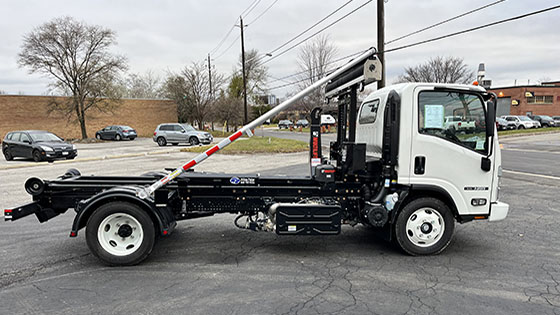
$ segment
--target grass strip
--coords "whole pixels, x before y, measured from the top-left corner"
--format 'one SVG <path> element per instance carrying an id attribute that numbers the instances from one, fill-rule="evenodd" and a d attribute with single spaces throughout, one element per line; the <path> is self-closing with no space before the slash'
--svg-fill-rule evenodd
<path id="1" fill-rule="evenodd" d="M 239 140 L 231 144 L 217 153 L 234 155 L 235 154 L 247 154 L 270 153 L 289 153 L 300 152 L 309 150 L 308 142 L 290 139 L 283 139 L 271 137 L 251 137 L 253 138 Z M 197 147 L 183 148 L 180 152 L 195 152 L 199 153 L 205 151 L 212 146 L 199 146 Z"/>

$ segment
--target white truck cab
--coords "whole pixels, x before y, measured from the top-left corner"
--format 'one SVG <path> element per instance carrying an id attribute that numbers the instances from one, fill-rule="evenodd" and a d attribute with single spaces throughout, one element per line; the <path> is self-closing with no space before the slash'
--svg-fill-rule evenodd
<path id="1" fill-rule="evenodd" d="M 392 86 L 378 90 L 368 96 L 359 107 L 356 131 L 356 143 L 366 143 L 366 159 L 380 159 L 383 141 L 384 114 L 389 93 L 394 90 L 400 98 L 400 119 L 398 153 L 398 184 L 411 187 L 411 190 L 432 191 L 436 194 L 441 195 L 452 204 L 455 217 L 459 222 L 482 218 L 497 221 L 504 219 L 507 215 L 509 206 L 498 201 L 501 172 L 501 154 L 496 131 L 489 136 L 486 129 L 487 104 L 482 95 L 488 95 L 483 88 L 475 86 L 450 84 L 406 83 Z M 473 128 L 469 132 L 453 128 L 446 128 L 445 118 L 452 116 L 469 117 L 473 122 Z"/>

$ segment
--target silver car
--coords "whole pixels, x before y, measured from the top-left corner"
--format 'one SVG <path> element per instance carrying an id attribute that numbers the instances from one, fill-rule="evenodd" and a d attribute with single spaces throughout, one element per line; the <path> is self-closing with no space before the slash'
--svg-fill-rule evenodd
<path id="1" fill-rule="evenodd" d="M 212 142 L 213 138 L 211 134 L 207 132 L 197 130 L 188 124 L 172 123 L 167 123 L 165 124 L 160 124 L 156 129 L 153 136 L 153 140 L 160 146 L 164 146 L 170 143 L 173 145 L 177 145 L 180 143 L 189 143 L 192 145 L 198 145 L 199 143 L 208 144 Z"/>

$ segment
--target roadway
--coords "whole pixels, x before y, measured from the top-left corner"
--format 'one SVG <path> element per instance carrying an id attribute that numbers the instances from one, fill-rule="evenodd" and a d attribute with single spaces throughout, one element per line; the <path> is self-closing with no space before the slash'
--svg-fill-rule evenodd
<path id="1" fill-rule="evenodd" d="M 500 199 L 512 206 L 505 221 L 494 223 L 483 221 L 457 225 L 454 241 L 443 254 L 426 257 L 409 257 L 387 242 L 376 238 L 367 228 L 344 226 L 342 235 L 330 237 L 282 237 L 269 233 L 240 230 L 233 226 L 233 216 L 228 214 L 182 222 L 170 237 L 159 241 L 150 257 L 139 266 L 120 268 L 105 267 L 90 254 L 82 231 L 76 239 L 67 238 L 73 214 L 64 214 L 42 225 L 32 216 L 16 222 L 0 222 L 0 314 L 65 314 L 88 313 L 113 314 L 127 313 L 150 314 L 170 313 L 209 314 L 560 314 L 560 224 L 560 216 L 558 175 L 556 148 L 535 147 L 537 142 L 548 141 L 546 136 L 521 140 L 514 138 L 502 140 L 505 175 Z M 193 154 L 170 152 L 135 157 L 82 161 L 0 170 L 0 207 L 29 201 L 21 186 L 28 176 L 53 177 L 74 166 L 86 174 L 135 174 L 179 165 Z M 307 171 L 306 152 L 282 155 L 226 156 L 219 154 L 196 168 L 201 171 L 277 174 L 300 174 Z"/>

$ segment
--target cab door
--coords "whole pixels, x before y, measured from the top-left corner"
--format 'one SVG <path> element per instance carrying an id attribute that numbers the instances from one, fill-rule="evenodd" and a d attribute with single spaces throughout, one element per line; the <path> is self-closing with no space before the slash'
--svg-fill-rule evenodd
<path id="1" fill-rule="evenodd" d="M 484 102 L 480 95 L 472 91 L 464 90 L 451 90 L 435 89 L 431 87 L 416 87 L 414 94 L 415 101 L 412 132 L 410 182 L 414 186 L 441 191 L 448 194 L 455 202 L 460 215 L 489 214 L 490 195 L 493 179 L 492 170 L 486 171 L 481 168 L 482 159 L 488 155 L 489 144 L 485 126 L 486 122 L 485 118 L 486 112 Z M 474 121 L 474 130 L 461 130 L 445 125 L 446 116 L 459 116 L 464 120 Z"/>

